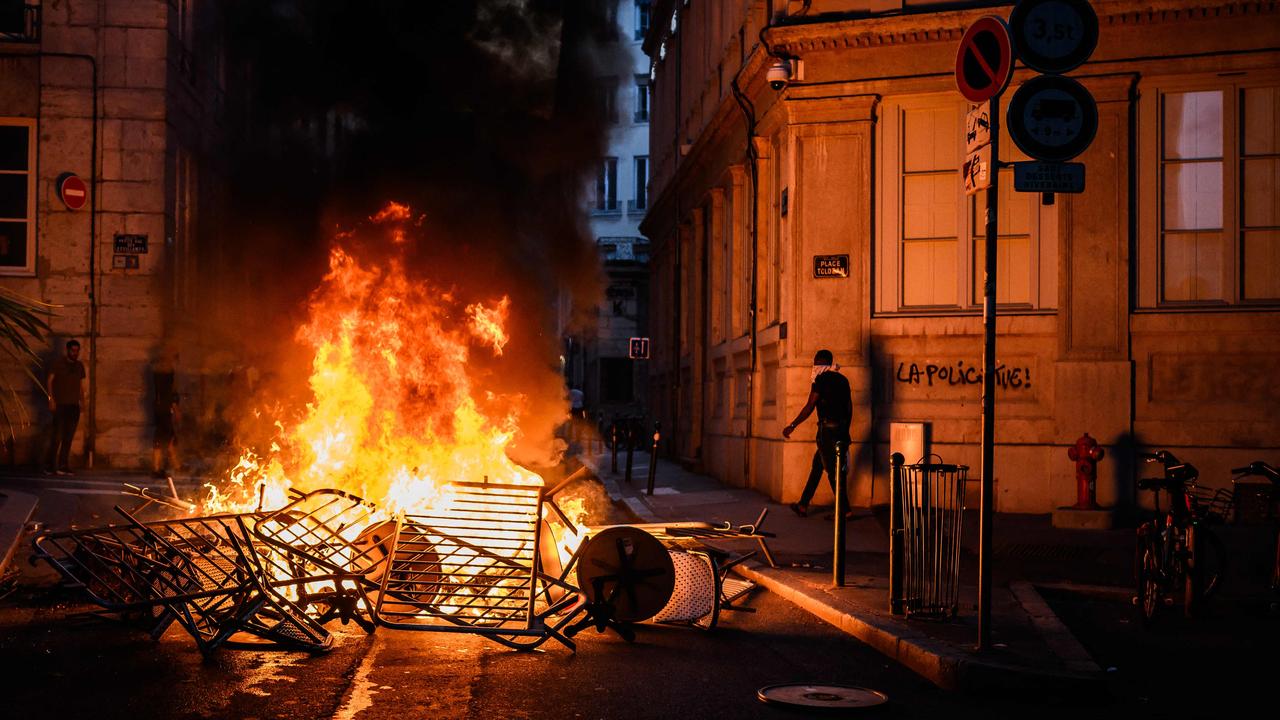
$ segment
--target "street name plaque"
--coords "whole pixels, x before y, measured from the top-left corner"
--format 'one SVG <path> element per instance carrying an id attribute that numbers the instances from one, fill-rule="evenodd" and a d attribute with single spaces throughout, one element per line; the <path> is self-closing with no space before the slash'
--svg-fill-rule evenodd
<path id="1" fill-rule="evenodd" d="M 849 255 L 845 254 L 837 255 L 814 255 L 814 278 L 845 278 L 849 276 Z"/>
<path id="2" fill-rule="evenodd" d="M 148 236 L 144 234 L 121 234 L 114 235 L 113 242 L 113 252 L 119 254 L 148 254 Z"/>

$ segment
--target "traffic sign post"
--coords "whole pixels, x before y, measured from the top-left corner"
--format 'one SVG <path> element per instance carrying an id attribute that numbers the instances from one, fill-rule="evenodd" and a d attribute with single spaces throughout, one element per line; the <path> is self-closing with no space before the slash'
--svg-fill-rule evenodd
<path id="1" fill-rule="evenodd" d="M 84 207 L 88 198 L 88 189 L 86 183 L 79 177 L 73 173 L 64 173 L 58 178 L 57 185 L 59 196 L 66 207 L 71 210 L 78 210 Z"/>
<path id="2" fill-rule="evenodd" d="M 1012 141 L 1026 154 L 1038 160 L 1059 162 L 1072 159 L 1084 151 L 1092 141 L 1098 128 L 1098 116 L 1096 103 L 1088 91 L 1076 81 L 1066 77 L 1051 75 L 1042 75 L 1032 79 L 1021 86 L 1010 101 L 1008 112 L 1009 131 Z"/>
<path id="3" fill-rule="evenodd" d="M 1089 57 L 1096 46 L 1098 38 L 1098 17 L 1087 0 L 1020 0 L 1014 8 L 1010 18 L 1010 27 L 1018 56 L 1027 67 L 1043 73 L 1060 74 L 1075 69 Z"/>
<path id="4" fill-rule="evenodd" d="M 966 152 L 971 153 L 990 143 L 990 118 L 988 105 L 978 104 L 970 107 L 966 115 Z"/>
<path id="5" fill-rule="evenodd" d="M 995 98 L 1006 88 L 1012 76 L 1013 62 L 1012 42 L 1008 27 L 1002 19 L 992 16 L 985 16 L 974 22 L 967 30 L 961 41 L 957 55 L 956 68 L 957 86 L 964 97 L 974 103 L 981 103 Z"/>
<path id="6" fill-rule="evenodd" d="M 1084 63 L 1097 45 L 1098 21 L 1087 0 L 1018 0 L 1007 27 L 1000 18 L 982 17 L 966 31 L 957 53 L 956 81 L 961 94 L 974 103 L 988 102 L 985 129 L 981 109 L 971 109 L 966 120 L 965 192 L 976 192 L 982 188 L 983 169 L 989 182 L 986 186 L 984 301 L 983 305 L 984 345 L 983 357 L 978 592 L 978 651 L 991 647 L 991 572 L 995 470 L 994 465 L 995 339 L 999 177 L 999 97 L 1012 75 L 1013 49 L 1028 67 L 1047 74 L 1029 80 L 1015 93 L 1009 105 L 1008 120 L 1011 139 L 1023 152 L 1041 162 L 1014 163 L 1014 190 L 1043 192 L 1046 204 L 1051 204 L 1054 192 L 1083 192 L 1084 165 L 1066 162 L 1088 147 L 1098 128 L 1097 105 L 1083 85 L 1058 75 Z M 983 132 L 990 138 L 983 148 Z"/>
<path id="7" fill-rule="evenodd" d="M 650 356 L 650 338 L 646 337 L 633 337 L 629 339 L 629 358 L 634 360 L 639 359 L 647 360 Z"/>
<path id="8" fill-rule="evenodd" d="M 1085 183 L 1085 169 L 1082 163 L 1069 163 L 1029 161 L 1013 163 L 1014 175 L 1014 190 L 1019 192 L 1062 193 L 1080 193 L 1084 191 Z"/>
<path id="9" fill-rule="evenodd" d="M 1060 75 L 1084 64 L 1098 43 L 1098 19 L 1088 0 L 1019 0 L 1010 17 L 1010 29 L 1018 56 L 1026 66 L 1045 74 L 1028 81 L 1014 95 L 1009 106 L 1007 120 L 1012 141 L 1028 155 L 1042 162 L 1014 164 L 1015 190 L 1021 192 L 1042 192 L 1045 205 L 1052 205 L 1055 193 L 1083 193 L 1085 172 L 1083 165 L 1063 162 L 1079 155 L 1092 142 L 1098 127 L 1097 106 L 1090 93 L 1077 82 Z"/>
<path id="10" fill-rule="evenodd" d="M 999 127 L 1000 95 L 1011 80 L 1014 61 L 1013 46 L 1008 27 L 1002 19 L 988 16 L 976 20 L 964 34 L 957 52 L 956 71 L 957 87 L 966 99 L 986 106 L 970 110 L 966 120 L 966 147 L 969 152 L 964 175 L 967 194 L 986 191 L 984 299 L 983 306 L 984 332 L 982 410 L 981 492 L 979 538 L 979 650 L 988 649 L 990 642 L 991 593 L 991 544 L 994 492 L 993 433 L 994 425 L 996 285 L 997 263 L 999 176 Z"/>
<path id="11" fill-rule="evenodd" d="M 982 190 L 988 189 L 996 180 L 991 145 L 989 144 L 968 154 L 964 163 L 962 171 L 966 195 L 972 195 Z"/>

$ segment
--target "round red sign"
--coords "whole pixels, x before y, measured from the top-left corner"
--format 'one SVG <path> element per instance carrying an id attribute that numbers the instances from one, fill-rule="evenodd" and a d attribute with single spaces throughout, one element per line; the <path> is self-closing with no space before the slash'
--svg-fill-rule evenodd
<path id="1" fill-rule="evenodd" d="M 984 16 L 973 23 L 964 34 L 959 46 L 956 62 L 956 81 L 961 94 L 971 102 L 978 103 L 985 102 L 1003 91 L 1011 79 L 1013 67 L 1013 53 L 1010 33 L 1007 25 L 1002 19 L 994 16 Z"/>
<path id="2" fill-rule="evenodd" d="M 68 173 L 63 175 L 59 182 L 59 194 L 62 201 L 70 210 L 77 210 L 83 208 L 88 199 L 88 189 L 86 183 L 75 174 Z"/>

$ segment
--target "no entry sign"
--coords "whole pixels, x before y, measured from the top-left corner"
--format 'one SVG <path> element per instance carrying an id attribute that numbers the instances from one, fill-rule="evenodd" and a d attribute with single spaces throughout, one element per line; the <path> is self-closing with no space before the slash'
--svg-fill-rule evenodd
<path id="1" fill-rule="evenodd" d="M 992 16 L 985 16 L 974 22 L 968 29 L 960 42 L 956 62 L 956 78 L 958 89 L 965 98 L 974 103 L 986 102 L 1006 88 L 1011 78 L 1013 67 L 1013 57 L 1012 44 L 1008 27 L 1002 19 Z"/>
<path id="2" fill-rule="evenodd" d="M 84 207 L 88 198 L 88 191 L 86 183 L 73 173 L 65 173 L 60 178 L 58 184 L 58 190 L 60 198 L 66 207 L 72 210 L 78 210 Z"/>

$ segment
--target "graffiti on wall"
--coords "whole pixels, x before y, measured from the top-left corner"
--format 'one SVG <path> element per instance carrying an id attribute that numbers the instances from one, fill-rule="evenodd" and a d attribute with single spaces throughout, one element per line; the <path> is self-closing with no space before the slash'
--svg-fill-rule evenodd
<path id="1" fill-rule="evenodd" d="M 938 386 L 954 386 L 981 385 L 983 381 L 983 370 L 980 364 L 967 364 L 962 359 L 951 363 L 936 363 L 898 362 L 895 377 L 896 382 L 905 384 L 931 387 Z M 1032 383 L 1031 368 L 1024 366 L 1007 366 L 1002 363 L 996 366 L 995 382 L 998 388 L 1012 390 L 1030 389 Z"/>

